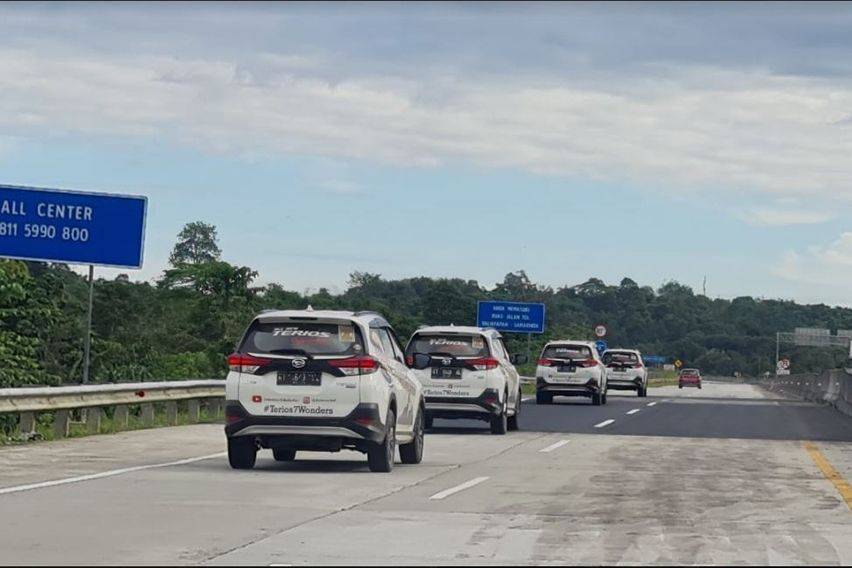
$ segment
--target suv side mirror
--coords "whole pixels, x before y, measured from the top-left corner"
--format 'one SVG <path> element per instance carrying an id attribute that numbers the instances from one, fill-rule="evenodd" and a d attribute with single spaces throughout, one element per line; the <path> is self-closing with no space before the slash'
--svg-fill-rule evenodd
<path id="1" fill-rule="evenodd" d="M 529 360 L 528 355 L 524 354 L 515 354 L 510 357 L 510 362 L 514 365 L 519 365 L 526 364 Z"/>
<path id="2" fill-rule="evenodd" d="M 415 353 L 413 356 L 413 364 L 410 366 L 415 369 L 420 370 L 427 368 L 431 363 L 431 356 L 427 354 L 419 353 Z"/>

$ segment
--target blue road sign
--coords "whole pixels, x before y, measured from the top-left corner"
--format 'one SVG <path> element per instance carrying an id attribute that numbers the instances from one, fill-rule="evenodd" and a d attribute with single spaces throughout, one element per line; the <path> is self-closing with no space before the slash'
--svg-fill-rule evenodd
<path id="1" fill-rule="evenodd" d="M 34 260 L 133 268 L 142 267 L 147 202 L 146 197 L 0 185 L 0 257 Z"/>
<path id="2" fill-rule="evenodd" d="M 667 363 L 669 359 L 668 357 L 651 355 L 643 355 L 643 361 L 647 364 L 657 365 L 661 365 Z"/>
<path id="3" fill-rule="evenodd" d="M 608 345 L 606 341 L 602 340 L 597 340 L 595 343 L 596 350 L 597 350 L 599 354 L 603 354 L 607 349 Z"/>
<path id="4" fill-rule="evenodd" d="M 477 325 L 481 327 L 490 327 L 501 331 L 521 333 L 544 333 L 545 307 L 542 303 L 526 303 L 495 301 L 479 301 L 477 311 Z"/>

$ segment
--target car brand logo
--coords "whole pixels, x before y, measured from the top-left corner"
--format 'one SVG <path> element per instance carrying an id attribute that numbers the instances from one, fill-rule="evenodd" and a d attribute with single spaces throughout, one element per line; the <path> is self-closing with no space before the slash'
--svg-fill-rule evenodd
<path id="1" fill-rule="evenodd" d="M 309 404 L 311 403 L 311 399 L 309 396 L 305 396 L 304 398 L 303 396 L 303 404 Z"/>
<path id="2" fill-rule="evenodd" d="M 445 366 L 447 366 L 451 364 L 452 360 L 449 358 L 443 358 L 442 360 L 442 364 Z"/>
<path id="3" fill-rule="evenodd" d="M 306 363 L 305 359 L 296 359 L 292 360 L 292 366 L 295 368 L 299 369 L 304 367 Z"/>

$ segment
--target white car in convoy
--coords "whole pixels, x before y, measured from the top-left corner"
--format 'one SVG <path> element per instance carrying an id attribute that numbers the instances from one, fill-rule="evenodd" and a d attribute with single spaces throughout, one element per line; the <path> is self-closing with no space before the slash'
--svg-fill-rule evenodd
<path id="1" fill-rule="evenodd" d="M 236 469 L 249 469 L 254 466 L 258 449 L 271 449 L 277 461 L 292 461 L 299 450 L 336 452 L 346 448 L 366 453 L 370 470 L 384 473 L 392 470 L 398 443 L 402 463 L 419 463 L 423 455 L 425 415 L 420 383 L 406 365 L 402 349 L 392 329 L 383 317 L 373 312 L 318 311 L 308 310 L 265 311 L 254 319 L 228 361 L 230 369 L 226 383 L 226 432 L 230 465 Z"/>
<path id="2" fill-rule="evenodd" d="M 415 331 L 406 348 L 407 363 L 412 367 L 423 388 L 426 405 L 426 427 L 431 429 L 433 418 L 463 418 L 489 421 L 492 434 L 505 434 L 507 430 L 517 430 L 522 400 L 520 377 L 514 365 L 525 362 L 526 356 L 510 356 L 500 332 L 492 329 L 458 326 L 426 326 Z"/>
<path id="3" fill-rule="evenodd" d="M 589 397 L 594 405 L 607 404 L 607 372 L 593 342 L 569 340 L 559 340 L 547 343 L 543 349 L 536 370 L 536 404 L 552 404 L 554 396 L 580 396 Z"/>
<path id="4" fill-rule="evenodd" d="M 603 352 L 602 361 L 606 365 L 608 376 L 608 388 L 618 390 L 635 390 L 639 397 L 647 397 L 648 372 L 643 362 L 642 356 L 639 350 L 615 348 Z"/>

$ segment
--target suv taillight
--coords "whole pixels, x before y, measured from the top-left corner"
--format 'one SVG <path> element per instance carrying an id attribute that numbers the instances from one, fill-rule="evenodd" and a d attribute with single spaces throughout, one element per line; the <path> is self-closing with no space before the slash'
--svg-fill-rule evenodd
<path id="1" fill-rule="evenodd" d="M 537 364 L 541 366 L 552 366 L 556 365 L 556 361 L 546 358 L 542 358 L 538 359 Z"/>
<path id="2" fill-rule="evenodd" d="M 373 373 L 377 371 L 380 367 L 379 361 L 369 356 L 358 356 L 342 359 L 333 359 L 327 361 L 330 366 L 340 369 L 345 375 L 354 376 Z"/>
<path id="3" fill-rule="evenodd" d="M 577 365 L 581 367 L 587 368 L 597 366 L 597 361 L 594 359 L 585 359 L 587 360 L 579 361 Z"/>
<path id="4" fill-rule="evenodd" d="M 272 360 L 253 356 L 248 354 L 234 353 L 228 356 L 228 366 L 231 371 L 253 374 L 262 366 L 270 364 Z"/>
<path id="5" fill-rule="evenodd" d="M 469 360 L 465 360 L 464 363 L 471 366 L 475 369 L 480 371 L 496 369 L 498 366 L 498 362 L 496 358 L 490 357 L 483 357 Z"/>

